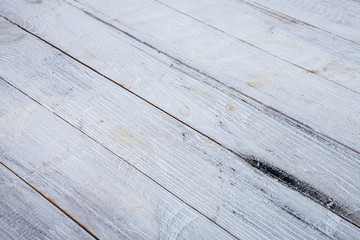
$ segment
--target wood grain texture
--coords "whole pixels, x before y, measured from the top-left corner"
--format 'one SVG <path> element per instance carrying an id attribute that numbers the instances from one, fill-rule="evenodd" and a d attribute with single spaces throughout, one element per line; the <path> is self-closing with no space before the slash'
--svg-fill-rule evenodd
<path id="1" fill-rule="evenodd" d="M 321 137 L 311 130 L 265 108 L 251 99 L 235 92 L 219 83 L 215 83 L 197 72 L 193 71 L 153 49 L 145 47 L 140 43 L 83 13 L 77 9 L 59 1 L 40 5 L 21 5 L 25 8 L 20 17 L 38 16 L 30 21 L 23 21 L 23 25 L 61 47 L 89 65 L 106 74 L 125 87 L 144 97 L 156 105 L 209 136 L 253 164 L 283 181 L 294 188 L 344 217 L 359 225 L 360 175 L 359 154 L 353 152 L 331 140 Z M 64 13 L 77 17 L 76 24 L 69 18 Z M 9 76 L 16 74 L 10 71 Z M 80 126 L 84 124 L 76 120 Z M 63 37 L 59 39 L 59 32 Z M 186 132 L 182 138 L 186 139 Z"/>
<path id="2" fill-rule="evenodd" d="M 312 26 L 341 37 L 355 43 L 360 44 L 360 3 L 356 0 L 343 0 L 339 1 L 333 0 L 293 0 L 284 2 L 277 0 L 245 0 L 253 4 L 264 8 L 271 12 L 278 12 L 287 15 Z"/>
<path id="3" fill-rule="evenodd" d="M 186 239 L 190 238 L 201 239 L 234 239 L 231 236 L 178 199 L 123 160 L 93 141 L 46 109 L 3 81 L 0 81 L 1 121 L 1 137 L 0 156 L 3 162 L 10 166 L 28 182 L 58 205 L 100 239 Z M 46 238 L 51 238 L 52 227 L 43 228 L 44 223 L 56 226 L 57 215 L 48 210 L 47 205 L 37 197 L 32 200 L 38 209 L 38 215 L 31 221 L 41 229 L 29 235 L 27 231 L 23 231 L 26 237 L 41 238 L 43 233 Z M 23 208 L 29 205 L 19 206 L 17 210 L 1 212 L 3 217 L 5 230 L 16 231 L 12 225 L 7 225 L 5 219 L 14 225 L 21 216 L 31 219 L 35 215 Z M 19 221 L 17 228 L 31 229 L 25 221 Z M 61 239 L 74 239 L 71 235 L 63 235 Z M 1 188 L 1 194 L 5 193 L 7 188 Z"/>
<path id="4" fill-rule="evenodd" d="M 42 197 L 34 190 L 2 165 L 0 165 L 0 238 L 4 240 L 9 239 L 94 239 L 52 204 Z M 0 154 L 1 163 L 4 161 L 2 151 Z M 2 122 L 0 133 L 6 125 Z M 1 120 L 5 113 L 1 111 L 0 115 Z M 3 89 L 1 89 L 1 99 L 3 96 Z M 5 103 L 1 100 L 1 104 Z M 0 142 L 2 145 L 1 137 Z"/>
<path id="5" fill-rule="evenodd" d="M 127 189 L 122 190 L 118 179 L 122 176 L 129 181 L 127 187 L 140 188 L 139 192 L 143 194 L 153 191 L 145 180 L 141 181 L 131 178 L 131 168 L 122 170 L 120 159 L 108 157 L 111 151 L 134 166 L 187 203 L 239 238 L 253 239 L 282 237 L 287 239 L 306 238 L 354 238 L 360 234 L 360 229 L 295 191 L 257 170 L 224 149 L 145 102 L 44 43 L 9 23 L 2 23 L 4 35 L 9 41 L 0 45 L 0 54 L 2 85 L 1 98 L 6 126 L 2 128 L 2 150 L 7 164 L 46 194 L 62 201 L 66 210 L 74 209 L 74 213 L 82 213 L 80 205 L 89 211 L 78 219 L 86 226 L 99 215 L 103 215 L 104 221 L 96 222 L 94 229 L 106 226 L 117 230 L 123 221 L 116 216 L 120 209 L 131 217 L 129 207 L 122 196 L 127 194 Z M 197 222 L 183 212 L 176 214 L 184 206 L 175 204 L 175 213 L 160 215 L 160 220 L 180 222 L 176 216 L 184 216 L 186 228 L 179 233 L 180 238 L 188 226 L 198 226 Z M 171 199 L 156 198 L 158 193 L 154 190 L 153 194 L 143 198 L 154 201 L 156 208 L 155 215 L 172 208 Z M 142 197 L 128 195 L 133 205 L 138 206 L 137 200 Z M 92 144 L 85 134 L 108 149 L 108 152 L 96 144 Z M 104 158 L 96 154 L 101 151 L 107 154 Z M 144 209 L 152 209 L 153 204 L 149 206 L 144 203 Z M 183 230 L 183 222 L 174 225 Z M 216 231 L 216 227 L 203 228 L 205 232 L 210 228 Z M 145 220 L 148 225 L 157 221 Z M 76 132 L 69 124 L 81 131 Z M 124 201 L 124 208 L 118 201 Z M 194 237 L 185 233 L 185 237 Z M 148 226 L 150 233 L 153 226 Z M 10 41 L 13 37 L 19 40 Z M 209 235 L 214 238 L 218 235 Z"/>
<path id="6" fill-rule="evenodd" d="M 86 1 L 85 7 L 74 1 L 74 3 L 116 26 L 124 30 L 163 53 L 168 55 L 184 64 L 204 73 L 213 81 L 218 80 L 233 92 L 240 92 L 257 100 L 295 119 L 317 131 L 341 142 L 360 152 L 360 141 L 358 137 L 360 130 L 359 118 L 360 112 L 360 95 L 335 84 L 329 84 L 329 81 L 267 54 L 260 50 L 249 46 L 220 32 L 153 1 L 124 1 L 111 1 L 107 5 L 105 1 Z M 18 15 L 19 23 L 26 24 L 26 19 L 30 17 L 29 25 L 40 20 L 32 17 L 42 15 L 26 10 L 44 6 L 24 4 L 18 4 L 21 8 L 16 7 L 16 2 L 11 1 L 5 9 L 7 15 Z M 108 68 L 117 68 L 108 64 L 102 63 Z M 70 54 L 77 49 L 70 48 Z M 101 70 L 101 65 L 96 65 L 97 69 Z M 61 37 L 61 42 L 66 41 Z M 63 43 L 62 48 L 67 46 Z M 32 30 L 37 32 L 37 28 Z"/>
<path id="7" fill-rule="evenodd" d="M 295 119 L 317 131 L 338 141 L 360 152 L 360 126 L 359 122 L 360 110 L 360 95 L 335 84 L 329 84 L 329 81 L 310 72 L 292 65 L 251 46 L 196 21 L 180 13 L 152 0 L 146 1 L 139 0 L 135 1 L 83 1 L 70 1 L 76 5 L 117 27 L 131 34 L 135 37 L 177 60 L 207 75 L 210 79 L 219 81 L 231 90 L 240 92 L 248 96 Z"/>
<path id="8" fill-rule="evenodd" d="M 194 1 L 185 0 L 179 1 L 159 0 L 158 1 L 194 19 L 210 26 L 228 35 L 236 38 L 262 50 L 270 54 L 338 84 L 352 91 L 360 93 L 360 45 L 355 44 L 344 40 L 331 34 L 309 26 L 286 16 L 268 11 L 242 1 L 198 0 L 195 5 Z"/>

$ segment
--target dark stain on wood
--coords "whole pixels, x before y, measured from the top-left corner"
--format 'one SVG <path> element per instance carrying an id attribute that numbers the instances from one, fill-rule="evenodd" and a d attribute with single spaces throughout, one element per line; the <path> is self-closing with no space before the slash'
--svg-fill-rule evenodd
<path id="1" fill-rule="evenodd" d="M 279 168 L 258 159 L 253 156 L 247 156 L 246 159 L 249 163 L 266 174 L 271 176 L 279 180 L 286 185 L 296 190 L 320 204 L 338 214 L 344 216 L 348 215 L 347 211 L 344 207 L 337 203 L 330 197 L 324 193 L 307 183 L 307 182 L 303 181 Z"/>

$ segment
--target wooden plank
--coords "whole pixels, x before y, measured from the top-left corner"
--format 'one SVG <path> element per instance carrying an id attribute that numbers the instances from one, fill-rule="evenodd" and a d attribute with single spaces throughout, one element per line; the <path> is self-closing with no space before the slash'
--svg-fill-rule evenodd
<path id="1" fill-rule="evenodd" d="M 26 17 L 37 12 L 39 16 L 26 25 L 39 34 L 46 36 L 93 67 L 109 75 L 119 83 L 156 104 L 173 115 L 208 135 L 252 164 L 285 182 L 289 185 L 340 215 L 358 224 L 360 222 L 358 209 L 360 196 L 359 154 L 350 151 L 345 147 L 331 140 L 318 135 L 311 130 L 265 108 L 251 99 L 235 93 L 222 85 L 210 81 L 200 74 L 187 68 L 150 48 L 146 48 L 140 43 L 104 25 L 78 10 L 60 2 L 51 2 L 33 6 L 26 11 L 21 12 L 21 16 Z M 64 13 L 77 17 L 76 24 L 69 18 Z M 59 31 L 63 37 L 61 41 L 58 41 Z M 13 76 L 16 72 L 8 72 L 9 76 Z M 75 119 L 80 127 L 84 124 Z M 51 12 L 47 9 L 56 9 Z M 113 145 L 111 141 L 107 144 Z"/>
<path id="2" fill-rule="evenodd" d="M 28 185 L 12 173 L 1 164 L 0 165 L 0 238 L 5 240 L 6 239 L 93 239 L 90 235 L 47 200 L 40 195 Z M 4 125 L 2 125 L 0 130 L 3 130 Z M 2 158 L 0 162 L 4 162 Z"/>
<path id="3" fill-rule="evenodd" d="M 270 111 L 279 112 L 296 120 L 304 127 L 309 127 L 322 137 L 327 136 L 340 142 L 359 152 L 360 148 L 360 126 L 359 122 L 360 104 L 360 95 L 335 84 L 328 83 L 329 81 L 267 54 L 260 50 L 249 46 L 179 13 L 153 1 L 148 2 L 140 1 L 112 1 L 107 6 L 104 2 L 96 1 L 87 1 L 83 8 L 96 13 L 99 18 L 109 21 L 112 25 L 125 30 L 140 41 L 144 42 L 161 53 L 168 56 L 186 66 L 190 66 L 197 71 L 205 73 L 211 85 L 220 83 L 234 94 L 240 93 L 249 96 L 266 105 Z M 67 38 L 59 38 L 56 31 L 52 31 L 53 25 L 46 24 L 48 20 L 57 21 L 58 28 L 70 28 L 77 33 L 90 34 L 71 23 L 67 14 L 49 16 L 47 13 L 39 14 L 40 9 L 47 9 L 52 6 L 63 6 L 60 2 L 30 5 L 19 0 L 19 4 L 13 1 L 7 4 L 2 12 L 21 25 L 26 26 L 32 31 L 49 40 L 71 54 L 113 78 L 118 78 L 118 68 L 125 64 L 128 59 L 122 59 L 107 57 L 101 64 L 97 57 L 93 57 L 93 51 L 101 51 L 107 56 L 113 52 L 112 45 L 96 45 L 94 50 L 89 52 L 77 47 L 81 45 L 95 44 L 94 40 L 78 34 L 78 41 Z M 92 8 L 101 9 L 106 8 L 105 14 Z M 88 25 L 89 32 L 99 31 L 93 29 Z M 129 21 L 123 20 L 122 15 L 130 19 Z M 97 34 L 96 39 L 103 38 Z M 44 31 L 48 27 L 52 30 Z M 133 82 L 133 86 L 139 83 Z"/>
<path id="4" fill-rule="evenodd" d="M 178 12 L 151 0 L 147 1 L 137 0 L 111 1 L 106 5 L 107 0 L 99 1 L 93 0 L 87 1 L 77 0 L 72 3 L 136 37 L 141 41 L 149 44 L 160 51 L 205 74 L 211 79 L 219 81 L 230 89 L 243 93 L 272 108 L 276 109 L 285 115 L 296 119 L 305 125 L 360 152 L 360 126 L 359 122 L 360 110 L 360 95 L 342 87 L 331 83 L 327 80 L 312 73 L 292 65 L 238 40 L 223 34 Z"/>
<path id="5" fill-rule="evenodd" d="M 216 29 L 243 42 L 247 43 L 283 60 L 291 63 L 308 71 L 325 78 L 355 92 L 360 93 L 360 45 L 355 44 L 318 29 L 312 28 L 307 25 L 288 17 L 271 12 L 242 1 L 201 0 L 194 2 L 187 0 L 178 1 L 158 0 L 158 1 L 192 18 Z"/>
<path id="6" fill-rule="evenodd" d="M 36 188 L 85 226 L 99 239 L 163 239 L 174 238 L 185 239 L 191 236 L 197 239 L 233 239 L 230 235 L 204 217 L 120 158 L 116 156 L 56 116 L 46 109 L 3 81 L 0 81 L 1 122 L 0 135 L 0 156 L 2 160 Z M 40 230 L 28 235 L 28 231 L 24 231 L 24 236 L 41 238 L 42 234 L 46 237 L 51 238 L 51 224 L 56 227 L 57 215 L 47 210 L 46 204 L 37 197 L 33 197 L 32 203 L 38 208 L 44 220 L 34 219 L 35 225 L 34 230 L 38 225 Z M 2 211 L 5 217 L 0 227 L 10 227 L 5 220 L 12 224 L 16 224 L 17 219 L 10 220 L 18 213 L 18 218 L 32 219 L 33 214 L 25 209 L 29 204 L 20 207 L 16 210 L 18 204 L 9 211 Z M 20 221 L 16 228 L 26 228 L 29 224 L 25 221 Z M 1 192 L 5 193 L 7 189 L 14 186 L 14 184 L 5 185 Z M 61 239 L 74 239 L 68 235 L 62 235 Z M 22 202 L 22 197 L 17 200 Z M 4 204 L 3 209 L 8 209 Z"/>
<path id="7" fill-rule="evenodd" d="M 253 0 L 246 0 L 246 1 L 263 8 L 269 11 L 289 16 L 300 22 L 333 34 L 342 37 L 347 40 L 355 43 L 360 44 L 360 6 L 358 1 L 348 0 L 334 1 L 336 0 L 307 0 L 303 1 L 293 0 L 284 2 L 277 0 L 263 0 L 259 1 Z"/>
<path id="8" fill-rule="evenodd" d="M 87 227 L 93 219 L 95 226 L 88 227 L 93 231 L 104 226 L 116 230 L 121 228 L 122 218 L 114 215 L 122 211 L 126 217 L 134 210 L 129 205 L 118 203 L 128 191 L 122 189 L 118 179 L 122 176 L 130 181 L 125 186 L 137 188 L 142 195 L 153 191 L 148 179 L 140 181 L 129 175 L 130 167 L 123 172 L 118 157 L 111 158 L 110 150 L 134 166 L 169 191 L 239 238 L 331 238 L 337 237 L 350 238 L 360 234 L 360 229 L 306 197 L 250 166 L 233 154 L 145 102 L 37 39 L 13 26 L 2 27 L 6 42 L 1 45 L 0 56 L 2 81 L 11 83 L 18 91 L 12 91 L 3 82 L 1 91 L 2 111 L 7 113 L 3 122 L 7 124 L 2 130 L 2 145 L 6 163 L 42 191 L 64 203 L 63 207 L 74 214 L 80 212 L 79 221 Z M 186 214 L 187 208 L 181 204 L 170 214 L 161 214 L 173 205 L 155 190 L 152 195 L 142 197 L 155 204 L 143 207 L 154 213 L 147 218 L 139 217 L 150 231 L 154 229 L 151 224 L 163 220 L 166 227 L 172 222 L 177 226 L 183 226 L 175 216 L 184 216 L 187 228 L 178 227 L 181 235 L 189 228 L 200 226 L 198 231 L 218 230 L 214 227 L 202 228 L 196 220 Z M 133 205 L 138 206 L 138 197 L 128 194 Z M 20 91 L 46 108 L 48 112 L 25 97 Z M 107 149 L 92 143 L 85 135 L 81 131 Z M 62 118 L 81 132 L 76 131 L 58 118 Z M 103 151 L 107 154 L 105 158 L 97 155 Z M 96 222 L 96 215 L 106 220 Z M 185 236 L 197 238 L 191 232 Z M 209 238 L 217 238 L 211 231 Z M 152 220 L 155 215 L 160 215 L 158 220 Z M 79 210 L 82 205 L 86 213 Z"/>

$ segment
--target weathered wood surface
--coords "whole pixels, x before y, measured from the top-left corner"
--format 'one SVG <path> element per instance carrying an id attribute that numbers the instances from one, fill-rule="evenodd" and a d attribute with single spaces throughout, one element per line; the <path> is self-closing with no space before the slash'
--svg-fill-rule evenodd
<path id="1" fill-rule="evenodd" d="M 104 0 L 100 1 L 93 0 L 85 1 L 77 0 L 72 3 L 132 35 L 141 41 L 146 43 L 163 53 L 207 75 L 210 82 L 218 81 L 233 92 L 241 92 L 272 108 L 299 121 L 305 125 L 360 152 L 360 126 L 359 122 L 360 110 L 360 94 L 353 92 L 312 73 L 281 60 L 262 51 L 223 33 L 152 0 L 144 1 L 140 0 L 108 1 Z M 20 9 L 16 8 L 16 12 L 21 12 L 21 16 L 26 13 L 25 7 Z M 77 50 L 69 48 L 69 52 Z M 28 23 L 35 22 L 32 18 Z M 20 23 L 25 20 L 22 16 Z M 20 10 L 24 8 L 24 13 Z"/>
<path id="2" fill-rule="evenodd" d="M 189 0 L 174 1 L 168 0 L 156 0 L 194 19 L 247 43 L 283 60 L 291 63 L 308 71 L 318 75 L 358 93 L 360 92 L 360 45 L 345 41 L 341 38 L 316 28 L 314 28 L 295 20 L 290 17 L 268 11 L 242 1 L 200 0 L 194 4 Z M 289 5 L 288 1 L 282 5 Z M 120 15 L 121 19 L 123 19 L 123 15 Z"/>
<path id="3" fill-rule="evenodd" d="M 292 0 L 288 1 L 274 0 L 245 0 L 248 2 L 263 8 L 268 11 L 286 15 L 304 23 L 341 37 L 355 43 L 360 44 L 360 5 L 358 0 L 342 0 L 338 1 L 332 0 Z"/>
<path id="4" fill-rule="evenodd" d="M 5 12 L 26 28 L 58 46 L 92 67 L 109 76 L 117 82 L 209 136 L 253 164 L 285 182 L 289 185 L 347 219 L 359 225 L 360 185 L 360 172 L 359 154 L 329 139 L 321 137 L 312 131 L 287 118 L 268 109 L 252 100 L 208 79 L 202 75 L 142 44 L 83 13 L 79 10 L 62 2 L 45 2 L 39 5 L 23 5 L 23 11 L 11 12 L 11 3 Z M 75 16 L 68 19 L 68 15 Z M 109 145 L 113 144 L 110 140 Z"/>
<path id="5" fill-rule="evenodd" d="M 47 200 L 40 195 L 33 189 L 0 163 L 0 239 L 87 239 L 93 239 L 90 235 Z M 1 121 L 1 125 L 0 134 L 4 130 L 5 124 Z M 4 163 L 3 152 L 0 152 L 0 161 Z M 5 113 L 0 111 L 0 118 L 2 121 Z M 1 100 L 3 97 L 3 88 L 1 88 Z M 3 81 L 0 85 L 4 85 Z M 3 104 L 2 100 L 0 103 Z"/>
<path id="6" fill-rule="evenodd" d="M 0 85 L 0 98 L 2 114 L 0 135 L 1 145 L 1 161 L 8 165 L 29 183 L 53 201 L 97 237 L 101 239 L 168 239 L 176 238 L 185 239 L 191 236 L 197 239 L 208 239 L 212 237 L 222 239 L 233 239 L 230 235 L 194 210 L 130 165 L 65 122 L 43 107 L 1 80 Z M 39 212 L 32 213 L 16 205 L 19 213 L 25 218 L 36 216 L 33 221 L 38 227 L 38 232 L 33 232 L 34 237 L 41 237 L 41 233 L 48 234 L 53 230 L 42 222 L 56 225 L 56 215 L 49 211 L 46 204 L 37 197 L 33 201 Z M 8 225 L 5 221 L 17 221 L 15 213 L 1 210 L 0 229 L 15 231 L 12 224 Z M 27 228 L 26 221 L 18 222 L 18 229 Z M 82 238 L 74 232 L 74 237 L 64 235 L 62 239 Z M 37 82 L 37 76 L 33 76 L 32 80 Z M 28 58 L 29 63 L 37 58 Z M 1 194 L 6 193 L 6 189 L 1 189 Z"/>
<path id="7" fill-rule="evenodd" d="M 249 239 L 258 238 L 356 238 L 360 233 L 360 229 L 306 197 L 257 170 L 226 150 L 115 84 L 107 80 L 45 43 L 7 22 L 2 21 L 3 42 L 0 46 L 1 100 L 5 119 L 2 124 L 1 145 L 5 163 L 42 192 L 58 202 L 68 212 L 75 215 L 79 222 L 98 234 L 114 234 L 122 236 L 129 227 L 128 218 L 139 223 L 134 236 L 147 237 L 138 229 L 166 237 L 169 230 L 162 230 L 162 226 L 175 230 L 169 237 L 196 238 L 208 233 L 204 238 L 223 238 L 226 232 L 208 222 L 198 213 L 203 214 L 237 237 Z M 132 166 L 153 179 L 157 185 L 134 170 Z M 139 204 L 145 213 L 132 213 Z M 115 156 L 110 151 L 132 165 L 128 166 Z M 184 202 L 188 204 L 199 212 L 191 211 Z M 160 185 L 168 190 L 159 193 Z M 142 214 L 148 215 L 146 220 Z"/>

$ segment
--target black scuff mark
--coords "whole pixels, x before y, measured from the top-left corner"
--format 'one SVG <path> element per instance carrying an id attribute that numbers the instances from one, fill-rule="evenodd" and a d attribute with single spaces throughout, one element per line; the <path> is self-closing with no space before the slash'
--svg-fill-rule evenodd
<path id="1" fill-rule="evenodd" d="M 281 169 L 254 157 L 255 156 L 242 156 L 247 162 L 261 171 L 267 175 L 269 175 L 280 181 L 284 184 L 294 189 L 330 210 L 340 215 L 346 216 L 347 212 L 345 208 L 336 203 L 331 197 L 312 186 L 308 183 L 299 179 L 291 174 L 288 173 Z"/>
<path id="2" fill-rule="evenodd" d="M 186 133 L 184 131 L 182 134 L 182 141 L 185 142 L 188 140 L 188 137 Z"/>

